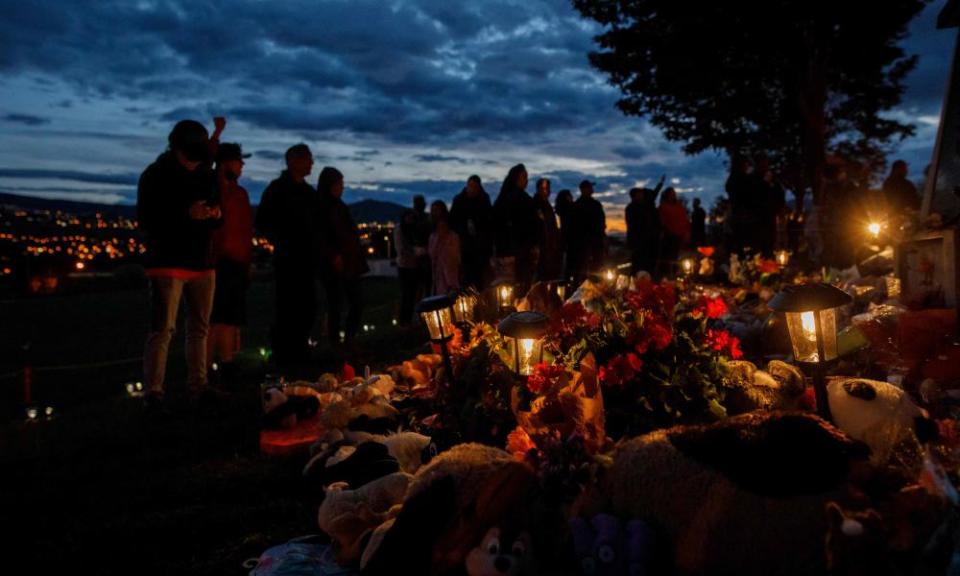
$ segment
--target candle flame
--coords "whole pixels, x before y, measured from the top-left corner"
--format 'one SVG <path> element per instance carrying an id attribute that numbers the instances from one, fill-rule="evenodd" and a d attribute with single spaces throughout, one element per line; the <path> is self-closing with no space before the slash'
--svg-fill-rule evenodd
<path id="1" fill-rule="evenodd" d="M 875 237 L 877 237 L 881 230 L 881 225 L 876 222 L 870 222 L 867 227 L 868 231 Z"/>

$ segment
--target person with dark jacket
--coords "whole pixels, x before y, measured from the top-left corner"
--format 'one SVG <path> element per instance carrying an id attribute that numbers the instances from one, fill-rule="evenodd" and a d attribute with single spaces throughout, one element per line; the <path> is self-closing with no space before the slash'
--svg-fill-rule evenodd
<path id="1" fill-rule="evenodd" d="M 573 225 L 572 209 L 574 201 L 570 189 L 563 189 L 558 192 L 554 205 L 555 213 L 559 221 L 561 249 L 562 253 L 562 265 L 564 278 L 569 278 L 571 274 L 569 253 L 570 245 L 570 238 L 573 233 L 574 223 Z"/>
<path id="2" fill-rule="evenodd" d="M 655 275 L 661 231 L 659 215 L 655 202 L 657 196 L 665 181 L 665 176 L 662 176 L 655 188 L 632 188 L 629 193 L 631 201 L 625 210 L 625 218 L 627 229 L 627 245 L 631 252 L 631 269 L 632 275 L 641 270 Z"/>
<path id="3" fill-rule="evenodd" d="M 477 175 L 470 176 L 464 189 L 454 197 L 449 215 L 450 226 L 457 234 L 460 240 L 464 285 L 481 291 L 485 286 L 485 279 L 493 249 L 492 216 L 493 211 L 489 196 L 483 188 L 481 180 Z"/>
<path id="4" fill-rule="evenodd" d="M 169 150 L 160 155 L 141 175 L 138 186 L 137 216 L 140 229 L 145 232 L 145 266 L 151 289 L 151 326 L 144 350 L 144 377 L 149 403 L 163 399 L 165 374 L 169 345 L 174 332 L 181 295 L 186 294 L 187 308 L 186 330 L 187 334 L 186 356 L 188 369 L 187 384 L 189 393 L 199 393 L 206 384 L 206 357 L 209 320 L 215 285 L 212 232 L 220 224 L 221 212 L 215 176 L 209 167 L 210 155 L 210 142 L 207 131 L 201 123 L 191 120 L 182 120 L 175 125 L 168 138 Z"/>
<path id="5" fill-rule="evenodd" d="M 246 293 L 249 283 L 252 248 L 253 215 L 247 191 L 238 182 L 243 170 L 245 154 L 238 143 L 224 143 L 219 145 L 216 155 L 216 177 L 221 201 L 222 225 L 214 232 L 214 248 L 216 260 L 216 284 L 210 321 L 211 329 L 208 341 L 208 363 L 219 361 L 223 383 L 236 384 L 236 368 L 233 357 L 240 349 L 240 330 L 246 319 Z"/>
<path id="6" fill-rule="evenodd" d="M 731 171 L 725 185 L 725 189 L 729 198 L 731 214 L 731 225 L 734 245 L 732 251 L 741 252 L 746 247 L 757 249 L 757 231 L 760 221 L 758 210 L 758 200 L 755 193 L 757 188 L 751 175 L 752 165 L 747 157 L 737 156 L 731 162 Z"/>
<path id="7" fill-rule="evenodd" d="M 257 213 L 256 227 L 274 246 L 273 260 L 275 281 L 276 315 L 272 336 L 274 357 L 279 368 L 305 364 L 311 354 L 308 342 L 317 311 L 316 296 L 316 264 L 317 192 L 305 180 L 312 170 L 313 158 L 311 151 L 305 144 L 298 144 L 287 150 L 285 157 L 287 167 L 278 178 L 272 181 L 263 193 Z"/>
<path id="8" fill-rule="evenodd" d="M 414 224 L 414 251 L 417 264 L 417 300 L 429 296 L 432 292 L 432 266 L 429 255 L 429 238 L 433 230 L 432 222 L 429 215 L 426 211 L 427 207 L 426 198 L 422 195 L 414 195 L 413 200 Z"/>
<path id="9" fill-rule="evenodd" d="M 493 206 L 494 226 L 494 238 L 496 255 L 503 265 L 512 270 L 514 279 L 520 286 L 519 293 L 530 284 L 534 273 L 533 266 L 534 251 L 536 244 L 536 209 L 532 199 L 525 190 L 528 183 L 528 174 L 523 164 L 517 164 L 510 169 L 502 184 L 500 192 Z"/>
<path id="10" fill-rule="evenodd" d="M 706 246 L 706 213 L 702 206 L 699 198 L 693 199 L 693 206 L 691 218 L 692 223 L 691 238 L 691 244 L 695 247 Z"/>
<path id="11" fill-rule="evenodd" d="M 914 184 L 907 179 L 908 171 L 908 164 L 902 160 L 896 160 L 891 167 L 890 173 L 882 185 L 882 190 L 887 207 L 891 214 L 900 214 L 907 210 L 921 210 L 921 199 Z"/>
<path id="12" fill-rule="evenodd" d="M 318 242 L 321 276 L 327 300 L 328 314 L 327 330 L 330 342 L 337 349 L 341 344 L 342 301 L 345 294 L 347 306 L 344 328 L 343 343 L 348 346 L 352 344 L 360 326 L 362 311 L 361 277 L 370 270 L 361 244 L 358 230 L 347 206 L 341 199 L 344 189 L 344 177 L 340 171 L 332 167 L 324 167 L 320 174 L 317 188 L 319 197 L 318 224 Z"/>
<path id="13" fill-rule="evenodd" d="M 679 201 L 674 188 L 668 187 L 663 192 L 658 210 L 662 230 L 660 252 L 660 261 L 663 273 L 672 273 L 679 258 L 680 250 L 689 244 L 691 236 L 691 224 L 685 208 Z"/>
<path id="14" fill-rule="evenodd" d="M 571 254 L 575 254 L 575 281 L 580 282 L 590 272 L 598 269 L 603 266 L 606 253 L 606 226 L 604 210 L 602 204 L 593 197 L 595 184 L 585 179 L 579 184 L 580 196 L 576 201 L 573 208 L 577 227 L 577 234 L 571 240 Z"/>
<path id="15" fill-rule="evenodd" d="M 562 256 L 560 232 L 554 210 L 549 201 L 550 191 L 550 181 L 544 177 L 537 181 L 534 203 L 538 220 L 538 239 L 539 255 L 537 267 L 537 279 L 541 281 L 552 281 L 558 279 L 562 270 Z"/>

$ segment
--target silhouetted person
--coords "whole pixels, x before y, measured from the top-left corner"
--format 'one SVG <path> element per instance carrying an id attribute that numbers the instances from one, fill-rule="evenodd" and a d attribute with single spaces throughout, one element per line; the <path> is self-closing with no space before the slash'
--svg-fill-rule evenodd
<path id="1" fill-rule="evenodd" d="M 659 207 L 659 213 L 662 230 L 661 245 L 660 252 L 664 270 L 671 270 L 678 259 L 680 250 L 689 244 L 691 235 L 691 225 L 685 208 L 679 201 L 674 188 L 669 187 L 664 190 Z"/>
<path id="2" fill-rule="evenodd" d="M 725 188 L 730 202 L 731 220 L 731 227 L 734 245 L 732 251 L 740 252 L 746 247 L 755 248 L 756 232 L 759 223 L 755 195 L 756 187 L 751 177 L 751 165 L 748 159 L 738 155 L 731 162 L 731 171 L 726 183 Z"/>
<path id="3" fill-rule="evenodd" d="M 855 262 L 855 251 L 863 233 L 860 227 L 851 225 L 856 219 L 855 201 L 857 192 L 855 184 L 850 180 L 845 165 L 828 165 L 824 171 L 826 179 L 823 191 L 823 205 L 817 209 L 820 219 L 821 236 L 823 240 L 823 258 L 825 264 L 841 269 L 850 268 Z"/>
<path id="4" fill-rule="evenodd" d="M 785 208 L 785 193 L 783 188 L 777 180 L 775 174 L 769 165 L 769 161 L 765 157 L 761 157 L 756 160 L 756 168 L 753 175 L 754 179 L 756 208 L 758 221 L 756 232 L 756 244 L 755 249 L 766 255 L 771 256 L 776 245 L 777 235 L 777 222 L 778 218 Z"/>
<path id="5" fill-rule="evenodd" d="M 212 238 L 213 229 L 220 224 L 221 213 L 215 176 L 208 166 L 211 156 L 207 130 L 198 121 L 184 120 L 176 124 L 168 137 L 169 149 L 158 157 L 141 175 L 138 186 L 137 216 L 140 229 L 146 233 L 145 267 L 150 283 L 151 326 L 144 350 L 144 376 L 149 402 L 153 406 L 162 398 L 169 345 L 176 326 L 176 319 L 181 297 L 185 292 L 187 305 L 186 332 L 187 385 L 189 393 L 198 393 L 207 384 L 206 357 L 209 322 L 215 283 Z"/>
<path id="6" fill-rule="evenodd" d="M 401 298 L 398 322 L 402 327 L 410 324 L 417 299 L 420 276 L 418 261 L 415 251 L 416 215 L 412 209 L 405 209 L 401 215 L 400 220 L 394 230 L 394 243 L 397 254 L 397 263 L 401 294 Z"/>
<path id="7" fill-rule="evenodd" d="M 573 218 L 572 211 L 574 202 L 572 194 L 569 189 L 563 189 L 558 192 L 554 205 L 555 212 L 559 221 L 561 249 L 562 253 L 562 266 L 564 278 L 568 278 L 571 274 L 569 262 L 570 237 L 573 233 Z"/>
<path id="8" fill-rule="evenodd" d="M 908 164 L 902 160 L 896 160 L 891 166 L 890 173 L 883 183 L 882 188 L 884 199 L 891 214 L 901 213 L 905 210 L 919 210 L 921 206 L 921 199 L 914 184 L 907 179 L 908 171 Z"/>
<path id="9" fill-rule="evenodd" d="M 310 353 L 308 342 L 317 312 L 316 293 L 317 258 L 315 237 L 317 226 L 317 192 L 305 180 L 312 170 L 313 158 L 311 151 L 305 144 L 298 144 L 286 150 L 285 159 L 287 168 L 263 192 L 256 216 L 256 227 L 274 246 L 273 260 L 275 284 L 275 320 L 272 336 L 274 356 L 278 366 L 284 368 L 308 362 Z"/>
<path id="10" fill-rule="evenodd" d="M 324 167 L 319 176 L 317 190 L 319 199 L 318 234 L 321 276 L 325 291 L 328 309 L 328 336 L 332 346 L 339 348 L 344 296 L 347 304 L 346 317 L 343 325 L 344 343 L 348 346 L 352 344 L 360 326 L 362 311 L 361 277 L 370 270 L 361 244 L 358 230 L 347 206 L 341 199 L 344 189 L 344 177 L 340 171 L 332 167 Z"/>
<path id="11" fill-rule="evenodd" d="M 418 274 L 417 300 L 424 298 L 432 293 L 431 284 L 432 272 L 428 249 L 429 237 L 432 232 L 432 224 L 426 210 L 427 205 L 424 196 L 416 194 L 413 198 L 413 207 L 415 220 L 414 227 L 414 251 L 417 262 Z"/>
<path id="12" fill-rule="evenodd" d="M 493 211 L 489 195 L 484 190 L 479 176 L 473 175 L 468 178 L 466 186 L 453 200 L 449 215 L 450 226 L 457 234 L 460 240 L 463 275 L 463 284 L 480 290 L 484 288 L 493 248 L 492 213 Z"/>
<path id="13" fill-rule="evenodd" d="M 543 281 L 550 281 L 558 279 L 562 271 L 562 254 L 560 232 L 554 210 L 549 201 L 550 193 L 550 180 L 542 178 L 537 181 L 534 199 L 534 204 L 538 221 L 538 246 L 539 250 L 537 268 L 537 279 Z"/>
<path id="14" fill-rule="evenodd" d="M 454 294 L 459 291 L 461 284 L 460 280 L 461 272 L 461 253 L 459 235 L 450 228 L 449 215 L 445 203 L 439 199 L 431 204 L 430 212 L 434 230 L 430 237 L 429 244 L 429 251 L 432 268 L 432 286 L 434 295 Z"/>
<path id="15" fill-rule="evenodd" d="M 702 207 L 700 198 L 693 199 L 693 206 L 691 218 L 691 244 L 695 247 L 706 246 L 706 212 Z"/>
<path id="16" fill-rule="evenodd" d="M 533 276 L 533 250 L 535 246 L 537 217 L 533 200 L 525 191 L 528 181 L 528 175 L 524 164 L 518 164 L 511 168 L 504 180 L 493 208 L 495 248 L 497 257 L 508 262 L 512 261 L 513 276 L 522 289 L 530 284 Z"/>
<path id="17" fill-rule="evenodd" d="M 219 145 L 216 156 L 216 173 L 222 213 L 222 226 L 215 231 L 214 238 L 216 261 L 216 284 L 211 317 L 211 330 L 208 342 L 208 362 L 220 361 L 221 381 L 229 386 L 236 386 L 236 368 L 233 357 L 241 348 L 241 328 L 246 322 L 246 292 L 249 284 L 252 248 L 253 213 L 247 192 L 238 182 L 243 170 L 245 156 L 239 144 L 224 143 Z"/>
<path id="18" fill-rule="evenodd" d="M 580 282 L 589 272 L 597 270 L 603 266 L 606 250 L 606 226 L 604 210 L 601 203 L 593 198 L 594 190 L 594 184 L 586 179 L 579 184 L 580 195 L 574 204 L 573 211 L 575 219 L 576 231 L 570 239 L 571 243 L 570 252 L 573 258 L 573 268 L 576 280 Z"/>

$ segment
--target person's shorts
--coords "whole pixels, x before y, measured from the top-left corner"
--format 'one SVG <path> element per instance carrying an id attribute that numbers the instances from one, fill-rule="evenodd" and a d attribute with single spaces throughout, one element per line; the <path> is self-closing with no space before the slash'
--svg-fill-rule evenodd
<path id="1" fill-rule="evenodd" d="M 210 320 L 210 324 L 222 324 L 240 326 L 245 324 L 246 316 L 246 292 L 248 284 L 248 265 L 222 258 L 218 263 L 216 269 L 216 281 L 213 305 Z"/>

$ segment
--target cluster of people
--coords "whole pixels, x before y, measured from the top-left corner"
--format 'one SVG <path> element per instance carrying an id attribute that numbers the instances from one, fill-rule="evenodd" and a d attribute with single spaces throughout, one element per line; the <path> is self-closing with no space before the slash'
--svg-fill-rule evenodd
<path id="1" fill-rule="evenodd" d="M 631 272 L 645 271 L 657 277 L 674 273 L 676 264 L 681 250 L 704 245 L 706 241 L 706 215 L 699 198 L 694 199 L 692 213 L 688 214 L 686 207 L 681 203 L 673 186 L 663 189 L 665 177 L 661 177 L 655 188 L 639 187 L 630 190 L 630 202 L 624 211 L 627 230 L 627 244 L 631 253 Z M 660 194 L 660 204 L 656 204 Z"/>
<path id="2" fill-rule="evenodd" d="M 492 202 L 478 175 L 470 176 L 461 192 L 455 196 L 449 209 L 443 200 L 432 201 L 428 213 L 424 196 L 415 196 L 412 209 L 405 210 L 394 230 L 401 290 L 400 324 L 409 324 L 415 302 L 427 295 L 451 294 L 467 288 L 482 290 L 496 280 L 507 280 L 523 288 L 537 281 L 554 281 L 562 278 L 575 280 L 602 266 L 607 252 L 606 219 L 603 207 L 594 197 L 594 184 L 586 180 L 580 183 L 578 199 L 574 200 L 570 190 L 560 190 L 554 204 L 550 203 L 551 181 L 543 177 L 537 180 L 532 197 L 527 191 L 529 176 L 525 165 L 519 164 L 510 169 L 503 181 L 496 199 Z"/>
<path id="3" fill-rule="evenodd" d="M 227 121 L 216 117 L 213 135 L 197 120 L 178 121 L 168 136 L 168 148 L 142 173 L 138 186 L 137 214 L 139 227 L 145 232 L 145 266 L 150 285 L 150 327 L 143 359 L 148 405 L 157 405 L 163 398 L 168 349 L 174 332 L 181 299 L 186 300 L 187 386 L 190 397 L 213 391 L 208 384 L 208 367 L 218 362 L 219 374 L 227 387 L 236 381 L 235 353 L 240 349 L 240 329 L 245 321 L 245 296 L 251 274 L 253 229 L 257 228 L 274 246 L 276 320 L 273 329 L 273 353 L 278 366 L 288 367 L 307 362 L 310 356 L 309 337 L 317 312 L 317 283 L 321 283 L 326 293 L 328 337 L 335 348 L 349 347 L 359 328 L 362 302 L 359 278 L 368 271 L 357 228 L 343 200 L 344 175 L 333 166 L 322 169 L 315 189 L 306 181 L 313 168 L 313 155 L 306 144 L 293 145 L 285 154 L 286 169 L 264 191 L 255 221 L 247 192 L 238 182 L 246 157 L 239 144 L 219 141 Z"/>

